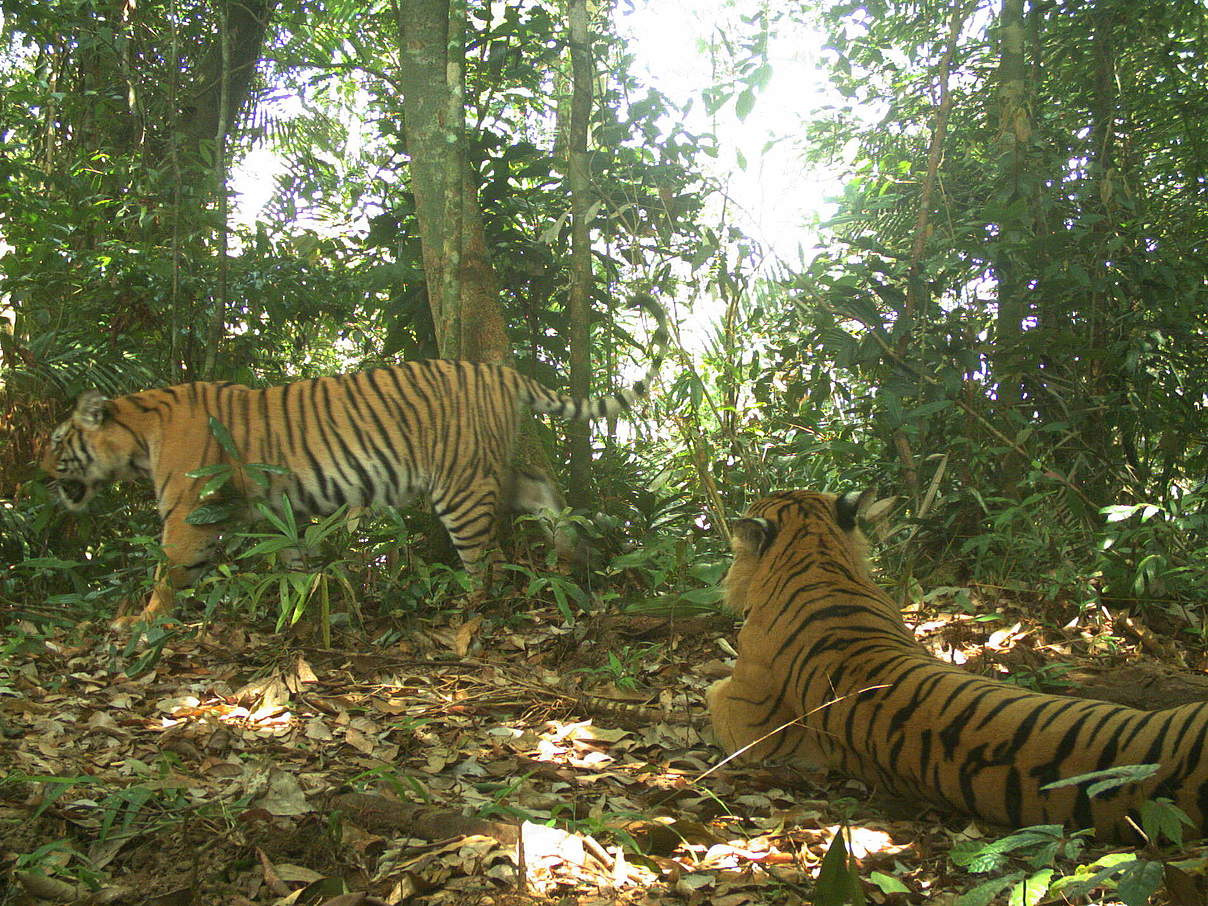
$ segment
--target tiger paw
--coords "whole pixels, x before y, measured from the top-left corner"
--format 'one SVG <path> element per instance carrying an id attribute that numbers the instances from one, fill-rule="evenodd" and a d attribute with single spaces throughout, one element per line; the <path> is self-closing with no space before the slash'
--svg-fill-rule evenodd
<path id="1" fill-rule="evenodd" d="M 163 612 L 149 609 L 145 609 L 139 612 L 131 614 L 120 614 L 114 618 L 110 624 L 111 631 L 121 633 L 133 631 L 135 627 L 146 627 L 157 623 L 161 625 L 176 623 L 170 619 Z"/>
<path id="2" fill-rule="evenodd" d="M 110 624 L 110 629 L 119 632 L 124 632 L 130 630 L 134 625 L 145 622 L 143 614 L 134 614 L 120 615 L 114 618 Z"/>

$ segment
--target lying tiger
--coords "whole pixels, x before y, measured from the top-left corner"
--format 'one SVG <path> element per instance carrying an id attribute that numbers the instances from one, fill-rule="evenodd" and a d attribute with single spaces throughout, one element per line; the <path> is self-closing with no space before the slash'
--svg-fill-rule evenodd
<path id="1" fill-rule="evenodd" d="M 545 476 L 512 467 L 513 449 L 523 410 L 578 420 L 618 415 L 645 393 L 658 368 L 666 335 L 664 314 L 652 301 L 640 301 L 659 318 L 654 359 L 644 380 L 610 397 L 580 400 L 557 393 L 503 365 L 447 360 L 421 361 L 256 390 L 232 383 L 198 382 L 145 391 L 111 400 L 94 391 L 83 393 L 71 417 L 54 429 L 41 463 L 62 503 L 72 511 L 82 510 L 100 487 L 114 480 L 149 480 L 156 491 L 166 562 L 141 613 L 117 617 L 116 628 L 171 612 L 177 589 L 191 585 L 212 563 L 222 525 L 194 525 L 185 520 L 198 506 L 206 478 L 190 478 L 187 473 L 231 459 L 213 435 L 209 421 L 214 416 L 227 428 L 242 462 L 286 466 L 287 474 L 273 475 L 267 492 L 248 481 L 243 469 L 234 469 L 234 492 L 278 508 L 283 491 L 296 515 L 323 516 L 343 506 L 402 505 L 419 495 L 429 498 L 468 573 L 481 578 L 498 558 L 496 531 L 502 510 L 557 514 L 564 506 L 560 492 Z M 561 556 L 570 554 L 571 537 L 559 531 L 554 539 Z"/>
<path id="2" fill-rule="evenodd" d="M 714 684 L 706 694 L 713 725 L 723 748 L 750 760 L 787 755 L 813 766 L 840 770 L 883 789 L 1012 826 L 1057 823 L 1094 828 L 1103 837 L 1136 839 L 1129 818 L 1140 827 L 1139 806 L 1148 799 L 1167 796 L 1189 815 L 1201 834 L 1208 828 L 1208 702 L 1148 712 L 1102 702 L 1025 691 L 936 661 L 917 643 L 892 601 L 871 579 L 865 564 L 866 545 L 856 523 L 871 501 L 868 494 L 835 495 L 792 490 L 758 501 L 732 529 L 733 563 L 723 583 L 728 603 L 745 614 L 733 675 Z M 1161 768 L 1150 778 L 1089 799 L 1084 784 L 1043 791 L 1050 782 L 1120 765 L 1157 763 Z"/>

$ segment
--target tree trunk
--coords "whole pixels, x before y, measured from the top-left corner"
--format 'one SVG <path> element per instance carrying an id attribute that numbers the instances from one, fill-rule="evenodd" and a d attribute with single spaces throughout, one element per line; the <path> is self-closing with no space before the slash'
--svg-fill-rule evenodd
<path id="1" fill-rule="evenodd" d="M 464 345 L 461 318 L 462 284 L 461 279 L 465 184 L 462 174 L 466 173 L 465 140 L 465 91 L 464 68 L 466 17 L 466 0 L 449 0 L 445 60 L 446 78 L 445 115 L 443 125 L 443 141 L 444 199 L 442 215 L 443 231 L 441 253 L 440 318 L 436 325 L 437 334 L 449 357 L 460 356 Z"/>
<path id="2" fill-rule="evenodd" d="M 220 40 L 208 47 L 197 66 L 191 93 L 181 114 L 181 129 L 191 146 L 183 149 L 186 153 L 196 153 L 217 134 L 229 136 L 245 103 L 250 96 L 269 23 L 278 0 L 241 0 L 237 2 L 225 1 L 226 49 Z M 224 91 L 229 99 L 223 104 Z"/>
<path id="3" fill-rule="evenodd" d="M 1029 312 L 1027 256 L 1024 247 L 1031 239 L 1032 227 L 1027 211 L 1002 218 L 993 254 L 998 308 L 992 366 L 997 386 L 998 413 L 1002 430 L 1012 437 L 1016 432 L 1010 417 L 1024 414 L 1025 395 L 1022 376 L 1028 369 L 1023 323 Z M 1002 207 L 1008 211 L 1020 211 L 1018 201 L 1032 197 L 1025 184 L 1032 127 L 1027 86 L 1027 70 L 1024 50 L 1027 31 L 1024 0 L 1004 0 L 999 20 L 1000 54 L 998 73 L 999 90 L 997 99 L 998 137 Z M 1016 454 L 1007 452 L 998 485 L 1006 493 L 1011 494 L 1024 464 Z"/>
<path id="4" fill-rule="evenodd" d="M 90 14 L 79 16 L 79 34 L 71 41 L 48 43 L 48 78 L 70 96 L 92 98 L 86 105 L 68 104 L 46 121 L 45 158 L 49 170 L 67 155 L 103 153 L 115 163 L 97 171 L 104 196 L 146 199 L 159 207 L 150 217 L 120 219 L 72 238 L 82 250 L 110 241 L 127 241 L 136 247 L 170 247 L 173 260 L 173 294 L 152 311 L 169 335 L 167 369 L 174 379 L 213 371 L 217 352 L 212 333 L 220 313 L 196 299 L 176 297 L 180 267 L 195 267 L 206 284 L 214 284 L 213 249 L 212 206 L 226 189 L 225 155 L 220 151 L 251 98 L 257 66 L 276 0 L 223 1 L 206 20 L 181 22 L 173 10 L 162 5 L 119 2 L 95 4 Z M 113 313 L 116 323 L 146 321 L 146 311 L 134 306 L 127 319 L 118 302 Z M 143 70 L 138 62 L 167 55 L 164 69 Z M 177 31 L 187 27 L 193 38 L 180 43 Z"/>
<path id="5" fill-rule="evenodd" d="M 231 47 L 227 6 L 220 6 L 219 11 L 219 39 L 223 64 L 219 77 L 220 86 L 214 145 L 214 159 L 213 168 L 219 217 L 216 249 L 218 268 L 215 296 L 212 301 L 202 371 L 203 380 L 214 380 L 219 377 L 217 370 L 221 349 L 225 336 L 225 326 L 228 306 L 229 246 L 227 174 L 227 130 L 232 121 L 230 114 L 230 82 Z"/>
<path id="6" fill-rule="evenodd" d="M 567 171 L 572 219 L 571 254 L 571 278 L 567 311 L 570 391 L 581 399 L 590 395 L 590 303 L 592 284 L 592 259 L 589 230 L 590 188 L 589 158 L 587 148 L 588 131 L 592 102 L 593 72 L 586 0 L 569 0 L 568 7 L 570 54 L 573 74 L 570 119 L 566 144 L 568 163 Z M 591 498 L 590 489 L 592 481 L 590 431 L 587 423 L 573 423 L 567 427 L 570 450 L 570 503 L 576 507 L 586 507 Z"/>
<path id="7" fill-rule="evenodd" d="M 441 355 L 481 361 L 508 361 L 511 356 L 494 271 L 491 265 L 477 197 L 477 178 L 463 158 L 460 142 L 450 148 L 447 138 L 457 125 L 449 122 L 455 88 L 449 84 L 450 0 L 397 0 L 395 9 L 401 46 L 400 80 L 404 91 L 404 137 L 410 159 L 410 184 L 415 197 L 428 295 Z M 460 194 L 460 229 L 448 221 L 456 219 L 457 209 L 449 209 L 450 200 Z M 451 175 L 461 172 L 461 185 L 450 194 Z M 459 249 L 459 262 L 448 260 L 452 249 Z M 457 272 L 446 279 L 446 265 Z"/>
<path id="8" fill-rule="evenodd" d="M 461 88 L 463 58 L 452 62 L 448 56 L 464 43 L 457 33 L 466 26 L 463 0 L 394 0 L 400 45 L 400 83 L 403 89 L 403 134 L 410 163 L 410 184 L 415 200 L 426 286 L 441 356 L 487 362 L 510 362 L 512 358 L 495 271 L 492 267 L 478 195 L 478 177 L 466 158 L 458 124 L 464 122 L 464 92 Z M 544 449 L 528 430 L 523 430 L 514 458 L 529 468 L 550 474 Z M 458 22 L 450 29 L 451 12 Z M 445 532 L 434 532 L 433 537 L 445 537 Z"/>
<path id="9" fill-rule="evenodd" d="M 895 342 L 894 355 L 899 360 L 906 359 L 915 324 L 930 305 L 929 293 L 922 276 L 922 264 L 931 230 L 930 217 L 952 102 L 950 86 L 951 69 L 961 28 L 968 12 L 958 5 L 950 14 L 947 41 L 938 66 L 937 78 L 939 98 L 931 131 L 926 169 L 921 187 L 911 249 L 903 316 L 905 326 Z M 901 426 L 892 430 L 893 445 L 901 467 L 902 477 L 916 510 L 921 501 L 918 469 L 909 439 Z"/>
<path id="10" fill-rule="evenodd" d="M 1081 423 L 1082 443 L 1106 466 L 1116 466 L 1120 456 L 1114 452 L 1116 433 L 1113 429 L 1120 419 L 1109 416 L 1109 409 L 1119 406 L 1127 380 L 1121 380 L 1119 370 L 1122 364 L 1115 348 L 1121 321 L 1119 289 L 1107 275 L 1131 270 L 1123 264 L 1129 253 L 1127 244 L 1121 241 L 1113 251 L 1113 240 L 1118 238 L 1119 209 L 1116 196 L 1121 193 L 1122 177 L 1118 165 L 1120 115 L 1115 38 L 1115 15 L 1109 4 L 1099 4 L 1089 12 L 1092 25 L 1091 44 L 1094 64 L 1091 115 L 1091 150 L 1084 216 L 1094 217 L 1091 229 L 1092 282 L 1085 295 L 1085 352 L 1078 377 L 1086 391 L 1087 409 Z M 1110 467 L 1089 472 L 1084 483 L 1095 502 L 1106 503 L 1113 476 Z"/>

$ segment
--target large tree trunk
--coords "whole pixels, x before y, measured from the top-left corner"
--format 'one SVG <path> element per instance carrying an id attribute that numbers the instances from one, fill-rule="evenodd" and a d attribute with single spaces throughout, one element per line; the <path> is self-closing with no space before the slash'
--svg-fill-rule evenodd
<path id="1" fill-rule="evenodd" d="M 237 123 L 239 114 L 250 96 L 271 17 L 277 5 L 277 0 L 223 0 L 225 8 L 219 15 L 225 15 L 226 41 L 216 40 L 205 48 L 193 70 L 195 74 L 188 93 L 188 99 L 181 111 L 181 131 L 188 144 L 182 150 L 187 154 L 195 154 L 218 134 L 229 136 Z"/>
<path id="2" fill-rule="evenodd" d="M 122 239 L 140 247 L 170 248 L 174 265 L 198 268 L 198 284 L 213 285 L 212 259 L 214 235 L 212 208 L 225 192 L 227 161 L 222 149 L 252 97 L 256 71 L 276 0 L 245 0 L 183 10 L 116 0 L 98 4 L 78 17 L 79 33 L 71 42 L 56 36 L 33 35 L 43 46 L 51 79 L 60 90 L 90 101 L 48 109 L 45 157 L 48 172 L 74 159 L 103 153 L 113 164 L 100 170 L 101 194 L 114 198 L 146 199 L 149 206 L 159 205 L 153 216 L 120 218 L 72 236 L 81 250 Z M 162 317 L 170 351 L 169 369 L 174 377 L 213 371 L 217 360 L 215 338 L 221 339 L 221 303 L 211 307 L 205 300 L 179 299 L 174 295 L 153 307 L 152 317 Z M 129 312 L 113 311 L 116 323 L 147 321 L 145 308 L 135 303 Z"/>
<path id="3" fill-rule="evenodd" d="M 395 7 L 401 45 L 400 79 L 404 94 L 404 136 L 410 158 L 410 183 L 416 202 L 426 282 L 440 352 L 444 356 L 483 361 L 508 361 L 511 356 L 494 271 L 491 265 L 477 195 L 477 178 L 464 159 L 464 141 L 447 141 L 458 129 L 449 116 L 457 86 L 449 85 L 449 0 L 397 0 Z M 461 172 L 461 184 L 450 187 L 452 174 Z M 448 208 L 460 201 L 460 225 L 455 223 L 457 210 Z M 446 267 L 453 267 L 457 273 L 446 277 Z"/>
<path id="4" fill-rule="evenodd" d="M 590 303 L 592 284 L 592 259 L 589 230 L 590 188 L 589 160 L 587 142 L 592 99 L 593 72 L 586 0 L 569 0 L 568 8 L 570 53 L 573 73 L 570 119 L 566 143 L 568 183 L 572 218 L 571 254 L 571 277 L 567 315 L 570 390 L 573 395 L 582 398 L 590 395 Z M 586 422 L 568 425 L 570 448 L 570 503 L 576 507 L 586 507 L 591 498 L 590 489 L 592 481 L 590 431 Z"/>
<path id="5" fill-rule="evenodd" d="M 400 43 L 400 80 L 403 90 L 403 133 L 410 162 L 410 184 L 415 200 L 426 286 L 441 356 L 487 362 L 511 362 L 512 356 L 495 272 L 491 263 L 478 196 L 478 177 L 466 159 L 461 125 L 464 121 L 463 99 L 459 90 L 461 59 L 450 65 L 449 52 L 460 45 L 458 33 L 465 25 L 460 19 L 450 33 L 450 0 L 394 0 Z M 515 458 L 528 467 L 548 474 L 550 470 L 542 445 L 527 430 L 522 432 Z M 454 0 L 458 17 L 464 16 L 464 5 Z M 450 185 L 460 172 L 460 185 Z M 434 537 L 446 537 L 444 532 L 433 532 Z"/>

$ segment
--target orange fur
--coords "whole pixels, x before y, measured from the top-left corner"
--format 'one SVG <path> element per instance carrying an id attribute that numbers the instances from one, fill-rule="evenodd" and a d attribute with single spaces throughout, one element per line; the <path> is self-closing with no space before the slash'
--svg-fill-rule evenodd
<path id="1" fill-rule="evenodd" d="M 759 501 L 733 528 L 734 561 L 724 584 L 728 602 L 745 614 L 733 675 L 708 689 L 708 706 L 718 739 L 729 753 L 754 743 L 742 756 L 750 761 L 785 755 L 815 767 L 838 769 L 883 789 L 1012 826 L 1059 823 L 1092 828 L 1107 837 L 1132 838 L 1144 800 L 1167 796 L 1186 812 L 1202 834 L 1208 809 L 1208 702 L 1147 713 L 1103 702 L 1035 693 L 971 674 L 933 659 L 915 640 L 891 599 L 872 582 L 864 562 L 864 541 L 854 523 L 867 499 L 791 490 Z M 1090 799 L 1083 784 L 1044 791 L 1046 783 L 1116 766 L 1160 763 L 1155 776 Z"/>

